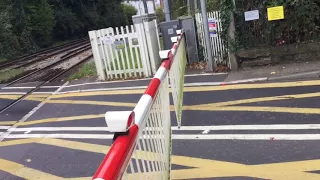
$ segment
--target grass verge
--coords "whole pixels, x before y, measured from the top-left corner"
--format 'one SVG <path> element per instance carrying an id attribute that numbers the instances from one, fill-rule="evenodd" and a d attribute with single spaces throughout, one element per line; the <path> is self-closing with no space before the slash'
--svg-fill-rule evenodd
<path id="1" fill-rule="evenodd" d="M 70 75 L 68 79 L 71 80 L 79 79 L 84 78 L 85 78 L 97 75 L 95 63 L 93 62 L 89 62 L 85 64 L 78 70 L 78 71 Z"/>
<path id="2" fill-rule="evenodd" d="M 23 70 L 21 68 L 19 69 L 12 69 L 7 71 L 1 72 L 0 73 L 0 82 L 5 82 L 21 74 L 22 72 L 23 74 Z"/>
<path id="3" fill-rule="evenodd" d="M 164 44 L 163 37 L 161 37 L 159 38 L 160 44 L 160 50 L 164 50 Z"/>
<path id="4" fill-rule="evenodd" d="M 110 64 L 111 70 L 123 70 L 132 69 L 132 67 L 135 69 L 139 67 L 139 64 L 141 68 L 142 67 L 142 63 L 140 59 L 140 53 L 139 49 L 136 49 L 136 51 L 133 47 L 130 52 L 129 48 L 125 48 L 127 49 L 113 50 L 113 54 L 114 58 L 113 61 L 109 62 Z M 116 57 L 116 53 L 118 54 L 118 58 Z M 123 59 L 121 56 L 122 53 Z M 108 62 L 107 65 L 108 66 L 109 66 Z M 127 56 L 128 53 L 128 58 Z"/>
<path id="5" fill-rule="evenodd" d="M 4 62 L 8 60 L 4 58 L 0 58 L 0 62 Z"/>

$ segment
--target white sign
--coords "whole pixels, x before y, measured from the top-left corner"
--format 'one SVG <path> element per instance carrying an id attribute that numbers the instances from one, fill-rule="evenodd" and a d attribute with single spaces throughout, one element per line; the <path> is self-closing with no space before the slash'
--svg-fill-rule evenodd
<path id="1" fill-rule="evenodd" d="M 258 10 L 254 10 L 252 11 L 248 11 L 244 13 L 245 15 L 245 21 L 250 21 L 259 19 L 259 11 Z"/>
<path id="2" fill-rule="evenodd" d="M 104 44 L 109 44 L 109 45 L 113 43 L 114 41 L 113 37 L 107 36 L 105 36 L 103 40 L 104 42 Z"/>

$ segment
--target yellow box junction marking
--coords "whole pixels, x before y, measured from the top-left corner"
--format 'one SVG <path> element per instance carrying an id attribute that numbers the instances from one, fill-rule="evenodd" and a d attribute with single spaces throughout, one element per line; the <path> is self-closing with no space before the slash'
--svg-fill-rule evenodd
<path id="1" fill-rule="evenodd" d="M 314 97 L 320 97 L 320 93 L 309 93 L 305 94 L 288 95 L 268 97 L 245 99 L 231 101 L 203 104 L 187 106 L 183 106 L 183 110 L 196 111 L 234 111 L 271 112 L 286 113 L 309 114 L 320 114 L 320 108 L 306 108 L 284 107 L 272 107 L 250 106 L 233 106 L 236 105 L 261 102 L 274 101 L 293 99 L 298 99 Z M 43 119 L 24 122 L 17 124 L 20 126 L 32 125 L 36 124 L 56 122 L 70 121 L 79 120 L 89 120 L 97 118 L 103 118 L 105 114 L 94 114 L 92 115 L 72 116 L 68 117 L 52 118 Z M 46 103 L 53 103 L 72 104 L 95 105 L 109 106 L 130 107 L 132 108 L 135 107 L 135 103 L 118 102 L 93 101 L 73 100 L 50 100 L 46 100 Z M 12 125 L 18 121 L 6 121 L 4 122 L 0 122 L 0 125 Z M 172 112 L 174 110 L 173 106 L 170 106 Z"/>
<path id="2" fill-rule="evenodd" d="M 320 108 L 303 108 L 281 107 L 268 107 L 246 106 L 233 106 L 241 104 L 281 100 L 292 99 L 297 99 L 315 97 L 319 97 L 320 93 L 308 93 L 306 94 L 287 95 L 268 97 L 245 99 L 223 102 L 195 105 L 187 106 L 183 106 L 183 110 L 200 111 L 242 111 L 265 112 L 295 113 L 306 114 L 320 114 Z M 56 98 L 102 95 L 122 94 L 143 93 L 143 90 L 121 90 L 117 91 L 105 91 L 93 92 L 75 93 L 56 95 L 52 95 L 45 100 L 45 103 L 64 104 L 71 104 L 94 105 L 108 106 L 127 107 L 135 107 L 136 103 L 120 102 L 97 101 L 75 100 L 61 100 Z M 260 88 L 290 87 L 309 86 L 320 85 L 320 81 L 304 81 L 300 82 L 271 83 L 259 84 L 243 84 L 224 86 L 191 87 L 185 87 L 186 92 L 214 91 L 219 90 L 241 89 Z M 53 118 L 43 119 L 24 122 L 19 124 L 20 126 L 37 124 L 50 122 L 54 122 L 90 119 L 99 118 L 103 118 L 105 114 L 95 114 L 93 115 L 73 116 L 69 117 Z M 40 95 L 36 94 L 28 97 L 28 100 L 41 101 L 48 95 Z M 13 125 L 18 121 L 5 121 L 0 123 L 0 125 Z M 0 98 L 10 98 L 21 97 L 15 95 L 1 95 Z M 171 106 L 171 110 L 173 111 L 173 106 Z"/>
<path id="3" fill-rule="evenodd" d="M 304 81 L 292 82 L 276 83 L 254 84 L 239 84 L 235 85 L 219 86 L 204 86 L 190 87 L 186 87 L 184 88 L 184 92 L 194 92 L 215 91 L 228 90 L 249 89 L 254 89 L 269 88 L 290 87 L 312 86 L 320 85 L 320 80 L 316 80 L 314 81 Z M 74 93 L 62 94 L 52 95 L 51 99 L 63 98 L 70 97 L 91 96 L 104 95 L 114 95 L 135 94 L 143 94 L 145 90 L 113 90 L 109 91 L 105 91 L 85 92 L 78 92 Z"/>
<path id="4" fill-rule="evenodd" d="M 228 177 L 243 176 L 266 179 L 279 179 L 302 180 L 300 179 L 316 180 L 320 179 L 320 174 L 309 173 L 309 171 L 315 171 L 320 170 L 320 160 L 311 160 L 291 162 L 254 165 L 245 165 L 245 164 L 220 161 L 198 158 L 172 155 L 172 164 L 174 164 L 189 167 L 188 169 L 172 170 L 171 179 L 183 179 L 206 178 Z M 25 139 L 0 142 L 0 147 L 17 145 L 21 144 L 36 143 L 50 145 L 69 149 L 80 150 L 90 152 L 105 154 L 107 153 L 110 147 L 108 146 L 58 139 L 43 139 L 37 138 L 35 139 Z M 17 163 L 2 159 L 0 159 L 0 170 L 10 173 L 16 176 L 28 179 L 35 179 L 39 178 L 44 179 L 65 179 L 63 178 L 36 170 Z M 143 158 L 149 160 L 147 157 L 152 152 L 147 152 L 137 151 L 138 157 L 139 159 Z M 78 178 L 68 178 L 76 180 L 89 179 L 91 177 L 80 177 Z M 139 177 L 137 173 L 130 176 L 133 177 Z"/>

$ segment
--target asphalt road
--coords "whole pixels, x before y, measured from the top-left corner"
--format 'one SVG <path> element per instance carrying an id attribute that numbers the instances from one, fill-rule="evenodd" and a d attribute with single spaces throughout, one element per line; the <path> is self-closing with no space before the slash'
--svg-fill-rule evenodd
<path id="1" fill-rule="evenodd" d="M 320 80 L 304 81 L 254 83 L 219 86 L 205 86 L 185 87 L 182 127 L 177 129 L 173 111 L 171 112 L 173 129 L 172 136 L 172 179 L 217 179 L 226 180 L 269 179 L 320 179 L 320 105 Z M 0 179 L 90 179 L 111 145 L 112 134 L 107 131 L 103 116 L 106 111 L 132 110 L 139 99 L 147 82 L 140 81 L 123 84 L 88 84 L 80 86 L 70 84 L 59 91 L 72 91 L 74 92 L 53 95 L 43 94 L 34 94 L 13 109 L 8 113 L 1 116 L 0 127 L 1 138 L 0 147 Z M 212 81 L 212 77 L 190 77 L 187 83 Z M 17 95 L 10 95 L 2 93 L 0 102 L 5 103 L 10 99 L 14 99 Z M 213 78 L 218 81 L 225 79 L 224 74 Z M 143 89 L 134 89 L 139 85 Z M 89 87 L 95 91 L 86 91 Z M 125 89 L 122 87 L 134 87 Z"/>

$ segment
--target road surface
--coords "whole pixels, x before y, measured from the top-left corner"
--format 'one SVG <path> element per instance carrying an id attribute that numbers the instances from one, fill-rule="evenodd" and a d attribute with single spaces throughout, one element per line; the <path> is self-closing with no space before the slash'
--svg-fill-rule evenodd
<path id="1" fill-rule="evenodd" d="M 264 179 L 309 179 L 320 179 L 320 80 L 280 82 L 261 82 L 244 84 L 226 85 L 206 84 L 202 82 L 223 81 L 225 75 L 214 76 L 187 77 L 184 98 L 182 126 L 179 130 L 173 117 L 172 121 L 173 125 L 172 179 L 208 179 L 231 180 Z M 101 83 L 77 85 L 67 84 L 62 88 L 57 87 L 45 88 L 40 91 L 45 92 L 55 91 L 54 95 L 39 93 L 34 94 L 10 111 L 1 115 L 0 128 L 0 179 L 10 180 L 15 179 L 90 179 L 106 153 L 110 147 L 112 136 L 108 131 L 103 117 L 106 111 L 119 110 L 132 110 L 139 99 L 148 80 L 122 83 Z M 5 103 L 19 96 L 15 92 L 23 90 L 13 89 L 0 93 L 1 103 Z"/>

